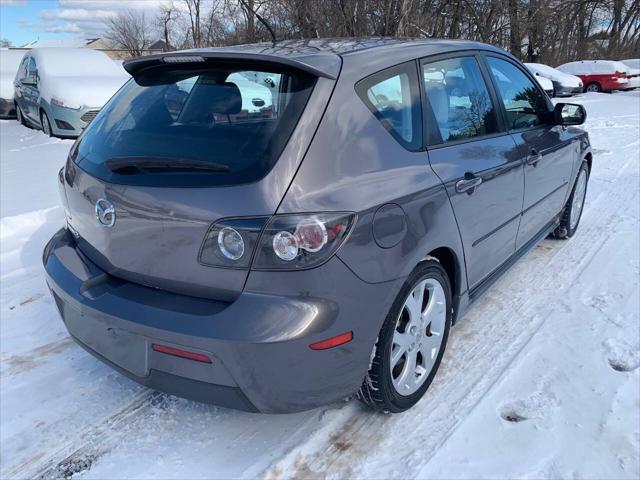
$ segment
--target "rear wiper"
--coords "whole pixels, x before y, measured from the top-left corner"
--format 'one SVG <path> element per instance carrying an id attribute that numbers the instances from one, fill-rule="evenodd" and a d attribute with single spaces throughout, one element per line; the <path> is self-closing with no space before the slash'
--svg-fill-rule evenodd
<path id="1" fill-rule="evenodd" d="M 229 171 L 229 167 L 226 165 L 214 163 L 206 161 L 165 157 L 116 157 L 106 161 L 105 164 L 112 172 L 124 175 L 133 174 L 159 172 L 168 172 L 203 171 L 220 173 Z"/>

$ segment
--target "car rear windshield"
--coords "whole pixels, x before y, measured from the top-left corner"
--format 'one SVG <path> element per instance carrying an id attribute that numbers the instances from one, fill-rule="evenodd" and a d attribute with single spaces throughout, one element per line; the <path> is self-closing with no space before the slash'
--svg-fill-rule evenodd
<path id="1" fill-rule="evenodd" d="M 258 180 L 267 174 L 280 156 L 304 109 L 316 79 L 302 72 L 288 70 L 244 68 L 221 65 L 204 65 L 198 68 L 159 67 L 129 81 L 106 105 L 85 131 L 77 146 L 75 161 L 87 172 L 108 182 L 131 185 L 160 186 L 195 186 L 234 185 Z"/>

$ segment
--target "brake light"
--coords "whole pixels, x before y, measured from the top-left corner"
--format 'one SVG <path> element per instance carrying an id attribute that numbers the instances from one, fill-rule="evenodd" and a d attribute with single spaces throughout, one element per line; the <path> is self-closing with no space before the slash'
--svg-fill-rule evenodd
<path id="1" fill-rule="evenodd" d="M 310 344 L 310 348 L 313 350 L 324 350 L 339 346 L 349 342 L 353 339 L 353 332 L 349 331 L 322 341 Z"/>
<path id="2" fill-rule="evenodd" d="M 208 356 L 201 354 L 180 349 L 161 344 L 152 343 L 152 349 L 155 351 L 166 354 L 178 357 L 205 363 L 211 364 L 212 360 Z"/>
<path id="3" fill-rule="evenodd" d="M 201 63 L 206 60 L 201 56 L 195 55 L 174 55 L 172 56 L 166 56 L 161 59 L 165 63 L 169 63 L 173 64 L 178 63 Z"/>

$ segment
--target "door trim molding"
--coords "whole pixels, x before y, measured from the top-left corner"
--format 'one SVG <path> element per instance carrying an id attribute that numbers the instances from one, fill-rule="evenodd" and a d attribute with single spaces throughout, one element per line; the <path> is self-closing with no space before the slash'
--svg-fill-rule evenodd
<path id="1" fill-rule="evenodd" d="M 534 208 L 551 196 L 561 189 L 567 186 L 569 182 L 565 180 L 560 186 L 556 188 L 534 203 L 522 211 L 522 215 L 526 214 L 528 211 Z"/>
<path id="2" fill-rule="evenodd" d="M 472 247 L 476 246 L 497 232 L 522 216 L 522 213 L 519 213 L 513 217 L 484 235 L 472 242 Z"/>
<path id="3" fill-rule="evenodd" d="M 541 230 L 510 257 L 486 277 L 475 286 L 469 289 L 469 297 L 471 301 L 475 300 L 483 293 L 511 267 L 522 257 L 557 227 L 559 223 L 560 214 L 557 214 L 549 223 L 544 226 Z"/>

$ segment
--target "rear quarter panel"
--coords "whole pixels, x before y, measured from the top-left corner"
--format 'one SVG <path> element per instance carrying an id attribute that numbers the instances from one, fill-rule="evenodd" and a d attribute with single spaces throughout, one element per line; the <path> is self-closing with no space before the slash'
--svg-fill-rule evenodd
<path id="1" fill-rule="evenodd" d="M 457 261 L 456 283 L 458 292 L 467 289 L 462 276 L 463 253 L 459 235 L 449 200 L 442 184 L 431 168 L 425 151 L 409 152 L 392 137 L 357 96 L 354 85 L 366 75 L 361 68 L 346 55 L 341 75 L 322 122 L 294 179 L 279 208 L 278 213 L 326 211 L 349 211 L 358 213 L 357 224 L 349 238 L 339 251 L 338 256 L 362 281 L 376 283 L 406 277 L 429 252 L 440 247 L 450 248 Z M 404 213 L 404 226 L 398 223 L 400 219 L 376 213 L 381 206 L 399 213 L 399 208 L 389 208 L 389 204 L 397 205 Z M 374 239 L 374 216 L 376 234 Z"/>

